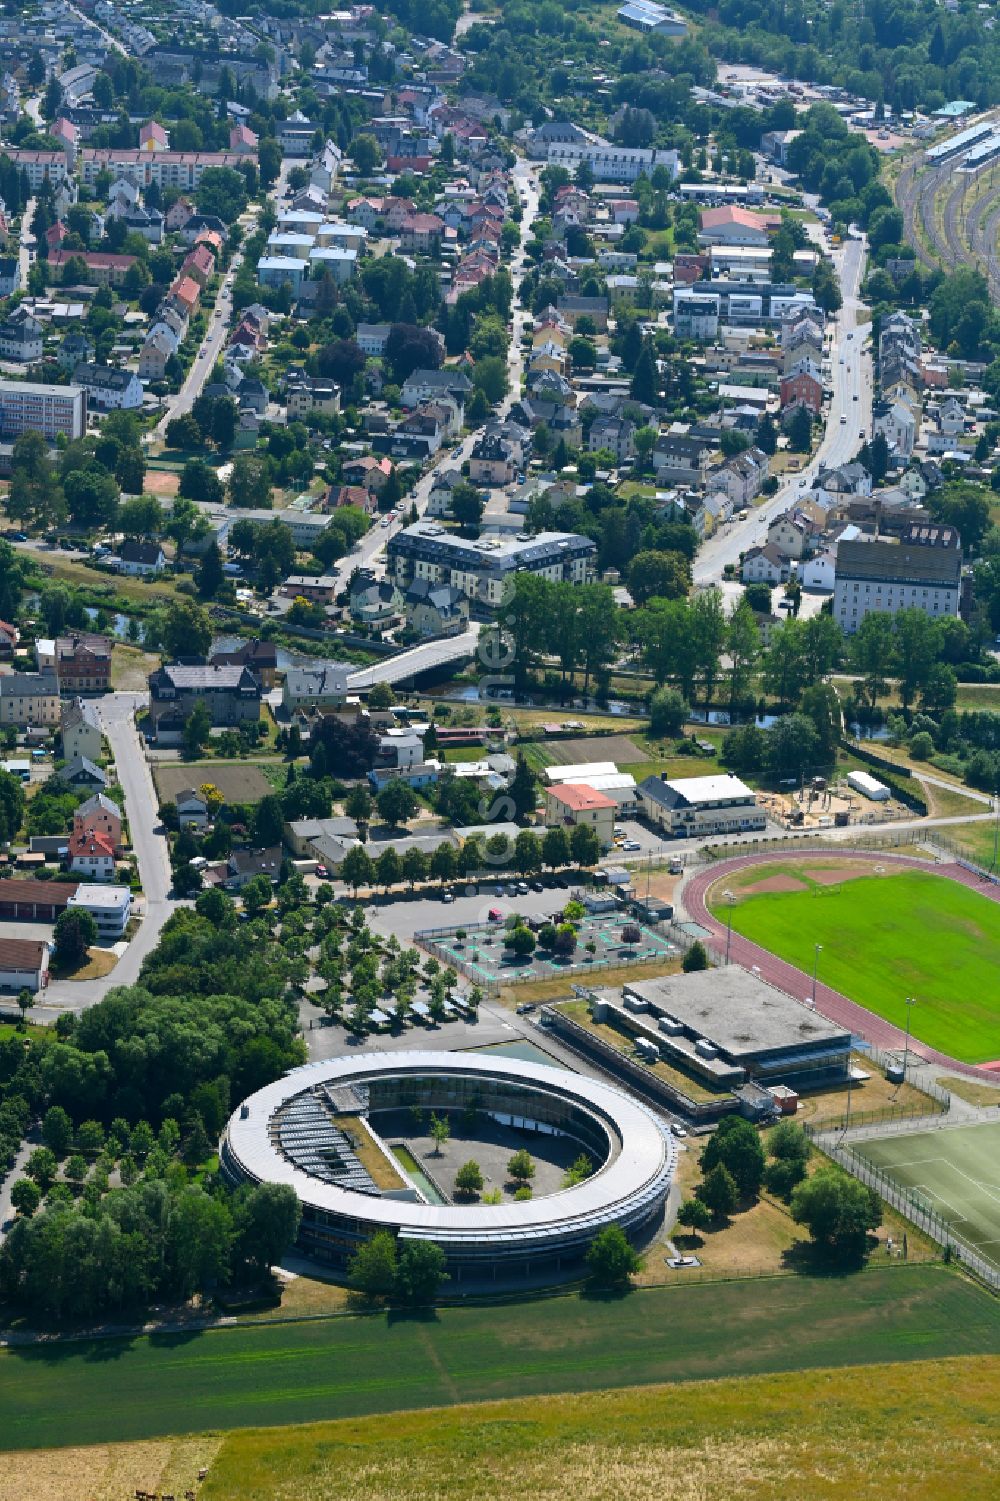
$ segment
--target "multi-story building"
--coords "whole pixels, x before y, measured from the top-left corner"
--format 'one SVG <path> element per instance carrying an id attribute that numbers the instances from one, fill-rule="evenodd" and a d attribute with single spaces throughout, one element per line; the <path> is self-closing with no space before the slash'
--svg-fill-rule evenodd
<path id="1" fill-rule="evenodd" d="M 113 942 L 124 937 L 131 912 L 131 895 L 128 887 L 81 883 L 66 902 L 66 910 L 87 910 L 96 921 L 98 942 Z"/>
<path id="2" fill-rule="evenodd" d="M 756 802 L 755 793 L 734 775 L 712 775 L 674 780 L 665 775 L 647 777 L 638 787 L 640 809 L 654 826 L 675 837 L 701 837 L 760 830 L 766 828 L 766 816 Z"/>
<path id="3" fill-rule="evenodd" d="M 213 726 L 231 726 L 260 718 L 261 687 L 253 673 L 244 666 L 187 666 L 168 664 L 154 671 L 148 678 L 150 698 L 149 716 L 153 738 L 159 739 L 165 735 L 178 736 L 182 733 L 185 723 L 197 704 L 206 705 Z"/>
<path id="4" fill-rule="evenodd" d="M 141 188 L 155 184 L 161 188 L 173 187 L 187 193 L 197 187 L 204 172 L 210 168 L 227 168 L 238 170 L 241 163 L 247 159 L 245 154 L 234 152 L 196 152 L 146 151 L 114 148 L 106 149 L 84 148 L 80 154 L 82 176 L 85 186 L 94 187 L 101 172 L 108 171 L 114 179 L 122 178 Z M 65 169 L 65 158 L 61 153 L 31 153 L 56 156 Z"/>
<path id="5" fill-rule="evenodd" d="M 73 380 L 86 391 L 89 405 L 100 410 L 133 409 L 141 406 L 143 397 L 142 385 L 133 371 L 91 363 L 80 363 L 73 372 Z"/>
<path id="6" fill-rule="evenodd" d="M 36 726 L 57 726 L 60 720 L 59 685 L 55 673 L 51 671 L 32 673 L 14 673 L 0 677 L 0 725 L 21 727 Z"/>
<path id="7" fill-rule="evenodd" d="M 387 548 L 387 573 L 404 592 L 415 578 L 449 584 L 465 593 L 473 604 L 490 611 L 500 608 L 513 573 L 530 572 L 555 582 L 588 583 L 595 577 L 596 546 L 590 538 L 570 533 L 544 532 L 535 536 L 485 533 L 477 539 L 467 539 L 448 532 L 442 526 L 424 521 L 404 529 L 390 539 Z"/>
<path id="8" fill-rule="evenodd" d="M 17 169 L 25 173 L 32 193 L 36 193 L 46 181 L 54 185 L 63 182 L 69 174 L 69 168 L 66 156 L 62 150 L 35 150 L 5 146 L 5 153 Z"/>
<path id="9" fill-rule="evenodd" d="M 19 307 L 0 326 L 0 357 L 21 363 L 29 363 L 42 359 L 43 347 L 43 332 L 41 323 L 31 315 L 27 308 Z"/>
<path id="10" fill-rule="evenodd" d="M 76 633 L 72 635 L 36 641 L 36 653 L 39 669 L 53 671 L 57 677 L 60 691 L 64 694 L 99 693 L 107 692 L 110 686 L 112 643 L 107 637 L 85 633 Z"/>
<path id="11" fill-rule="evenodd" d="M 918 608 L 934 618 L 959 615 L 962 580 L 962 551 L 959 545 L 928 545 L 913 542 L 899 543 L 880 541 L 842 541 L 838 545 L 832 614 L 846 634 L 853 634 L 867 614 L 874 612 L 893 614 L 905 608 Z"/>
<path id="12" fill-rule="evenodd" d="M 61 714 L 62 757 L 68 761 L 78 756 L 96 762 L 102 754 L 103 738 L 100 723 L 95 705 L 78 697 L 62 705 Z"/>
<path id="13" fill-rule="evenodd" d="M 49 441 L 54 441 L 61 432 L 70 441 L 83 437 L 86 430 L 86 392 L 77 385 L 61 386 L 0 380 L 0 440 L 9 441 L 28 431 L 38 432 Z"/>

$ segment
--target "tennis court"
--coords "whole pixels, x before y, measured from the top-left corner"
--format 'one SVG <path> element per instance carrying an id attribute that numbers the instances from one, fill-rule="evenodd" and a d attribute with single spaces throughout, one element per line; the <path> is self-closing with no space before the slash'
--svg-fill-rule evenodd
<path id="1" fill-rule="evenodd" d="M 854 1149 L 911 1194 L 922 1207 L 930 1209 L 953 1229 L 957 1237 L 1000 1266 L 1000 1122 L 953 1129 L 942 1129 L 858 1143 Z"/>

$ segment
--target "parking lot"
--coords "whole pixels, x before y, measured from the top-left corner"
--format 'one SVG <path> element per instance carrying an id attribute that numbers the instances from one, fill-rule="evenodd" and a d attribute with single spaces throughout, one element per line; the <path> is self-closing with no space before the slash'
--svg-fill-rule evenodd
<path id="1" fill-rule="evenodd" d="M 589 971 L 591 967 L 665 960 L 677 952 L 673 944 L 623 912 L 616 912 L 589 915 L 576 922 L 577 942 L 572 954 L 561 955 L 538 948 L 530 955 L 518 956 L 506 947 L 503 923 L 497 920 L 480 927 L 443 934 L 434 939 L 433 951 L 443 964 L 462 965 L 477 982 L 488 985 L 529 978 L 544 980 Z M 627 927 L 635 940 L 627 943 L 624 936 Z M 557 908 L 553 907 L 547 915 L 555 915 Z"/>
<path id="2" fill-rule="evenodd" d="M 575 882 L 568 878 L 566 888 L 546 887 L 540 892 L 529 889 L 527 894 L 499 895 L 500 882 L 480 883 L 474 894 L 458 894 L 451 903 L 444 902 L 441 896 L 410 898 L 401 894 L 394 899 L 378 899 L 367 908 L 369 924 L 374 930 L 386 935 L 395 934 L 400 941 L 412 939 L 415 933 L 426 929 L 467 927 L 488 922 L 490 909 L 498 909 L 505 917 L 515 912 L 531 917 L 551 915 L 578 893 Z M 512 882 L 503 882 L 504 893 L 511 892 Z"/>

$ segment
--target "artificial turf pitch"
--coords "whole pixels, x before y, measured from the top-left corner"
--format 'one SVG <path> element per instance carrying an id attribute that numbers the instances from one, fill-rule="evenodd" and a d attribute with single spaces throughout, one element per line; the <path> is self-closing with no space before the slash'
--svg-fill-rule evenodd
<path id="1" fill-rule="evenodd" d="M 1000 1123 L 928 1131 L 861 1143 L 855 1149 L 915 1196 L 917 1202 L 929 1208 L 954 1229 L 956 1236 L 1000 1266 Z"/>
<path id="2" fill-rule="evenodd" d="M 262 1425 L 275 1425 L 520 1396 L 958 1355 L 1000 1354 L 1000 1302 L 940 1264 L 889 1267 L 840 1277 L 794 1276 L 641 1290 L 622 1298 L 563 1297 L 485 1306 L 447 1307 L 412 1317 L 380 1315 L 244 1326 L 207 1332 L 10 1347 L 0 1353 L 0 1449 L 57 1447 Z"/>
<path id="3" fill-rule="evenodd" d="M 808 974 L 813 970 L 816 943 L 822 945 L 817 974 L 825 984 L 903 1030 L 906 1025 L 906 997 L 914 997 L 910 1023 L 913 1037 L 963 1062 L 980 1063 L 1000 1059 L 1000 905 L 954 881 L 922 871 L 903 871 L 886 875 L 846 879 L 838 884 L 821 884 L 805 874 L 810 861 L 800 864 L 768 864 L 755 868 L 759 880 L 784 874 L 801 883 L 802 889 L 786 892 L 738 893 L 732 912 L 733 929 Z M 729 911 L 715 891 L 712 910 L 722 922 L 728 921 Z M 749 884 L 750 871 L 740 871 L 742 887 Z"/>

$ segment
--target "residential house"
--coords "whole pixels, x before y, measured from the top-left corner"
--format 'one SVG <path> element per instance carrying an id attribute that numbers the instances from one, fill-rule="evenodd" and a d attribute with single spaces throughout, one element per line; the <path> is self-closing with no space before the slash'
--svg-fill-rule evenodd
<path id="1" fill-rule="evenodd" d="M 472 484 L 481 484 L 490 487 L 501 487 L 511 483 L 515 477 L 516 469 L 514 455 L 510 444 L 498 434 L 487 432 L 477 440 L 473 447 L 470 458 L 469 479 Z"/>
<path id="2" fill-rule="evenodd" d="M 426 579 L 415 579 L 406 591 L 404 604 L 408 625 L 421 636 L 434 637 L 459 634 L 469 627 L 469 598 L 464 592 L 449 584 L 435 584 Z"/>
<path id="3" fill-rule="evenodd" d="M 0 326 L 0 358 L 23 363 L 30 363 L 41 359 L 43 351 L 43 332 L 41 323 L 22 305 L 12 311 Z"/>
<path id="4" fill-rule="evenodd" d="M 286 671 L 282 694 L 282 706 L 291 713 L 304 706 L 327 707 L 339 707 L 347 701 L 350 677 L 359 670 L 352 663 L 328 662 L 315 662 L 306 667 L 289 667 Z"/>
<path id="5" fill-rule="evenodd" d="M 16 653 L 20 639 L 19 629 L 14 624 L 0 620 L 0 660 L 11 660 Z"/>
<path id="6" fill-rule="evenodd" d="M 96 706 L 77 697 L 61 705 L 61 729 L 62 755 L 68 761 L 78 757 L 85 757 L 93 763 L 100 759 L 103 749 L 103 737 Z"/>
<path id="7" fill-rule="evenodd" d="M 61 694 L 102 693 L 109 691 L 111 679 L 112 643 L 108 637 L 86 633 L 73 634 L 52 639 L 41 639 L 36 642 L 36 655 L 39 669 L 55 671 Z"/>
<path id="8" fill-rule="evenodd" d="M 384 352 L 391 326 L 390 324 L 373 324 L 359 323 L 356 328 L 354 338 L 362 352 L 368 357 L 381 357 Z"/>
<path id="9" fill-rule="evenodd" d="M 612 797 L 586 784 L 564 783 L 545 789 L 545 822 L 547 827 L 573 828 L 583 826 L 593 828 L 602 850 L 611 849 L 614 827 L 618 812 L 618 805 Z"/>
<path id="10" fill-rule="evenodd" d="M 349 608 L 352 618 L 360 623 L 385 628 L 401 619 L 403 614 L 404 600 L 403 593 L 391 579 L 380 579 L 369 569 L 357 569 L 352 578 L 349 594 Z"/>
<path id="11" fill-rule="evenodd" d="M 767 530 L 767 544 L 778 551 L 785 558 L 798 560 L 802 558 L 808 548 L 808 533 L 806 527 L 789 513 L 785 513 L 774 518 Z"/>
<path id="12" fill-rule="evenodd" d="M 185 829 L 204 830 L 210 822 L 208 801 L 200 792 L 192 788 L 184 788 L 177 793 L 174 800 L 177 812 L 179 827 Z"/>
<path id="13" fill-rule="evenodd" d="M 119 806 L 104 793 L 98 791 L 75 809 L 74 816 L 74 832 L 80 834 L 100 834 L 108 840 L 114 852 L 122 847 L 122 815 Z"/>
<path id="14" fill-rule="evenodd" d="M 872 427 L 873 435 L 880 434 L 885 438 L 891 452 L 904 459 L 908 459 L 912 456 L 917 430 L 917 419 L 912 411 L 900 402 L 889 403 L 881 400 L 873 406 L 872 417 Z"/>
<path id="15" fill-rule="evenodd" d="M 774 544 L 769 543 L 764 546 L 753 547 L 744 553 L 741 568 L 741 579 L 744 584 L 762 582 L 773 586 L 787 582 L 790 574 L 789 561 Z"/>
<path id="16" fill-rule="evenodd" d="M 142 577 L 154 575 L 163 572 L 166 566 L 166 557 L 160 544 L 155 542 L 144 542 L 137 539 L 127 539 L 122 545 L 117 556 L 119 571 L 127 576 Z"/>
<path id="17" fill-rule="evenodd" d="M 254 638 L 244 642 L 240 647 L 227 651 L 216 651 L 210 656 L 209 666 L 245 666 L 251 671 L 260 684 L 265 694 L 274 688 L 277 668 L 277 650 L 273 641 Z"/>
<path id="18" fill-rule="evenodd" d="M 714 447 L 702 438 L 667 432 L 658 438 L 653 450 L 653 464 L 657 481 L 699 488 L 704 488 L 707 479 L 709 463 Z"/>
<path id="19" fill-rule="evenodd" d="M 636 424 L 630 419 L 625 417 L 599 416 L 592 425 L 588 440 L 588 447 L 591 453 L 606 450 L 614 454 L 617 462 L 621 463 L 634 459 Z"/>
<path id="20" fill-rule="evenodd" d="M 780 399 L 782 410 L 786 412 L 800 405 L 805 407 L 815 418 L 822 409 L 823 389 L 821 382 L 809 369 L 801 369 L 796 373 L 782 379 L 780 387 Z"/>
<path id="21" fill-rule="evenodd" d="M 106 789 L 109 780 L 107 775 L 99 767 L 84 756 L 76 755 L 65 763 L 58 775 L 59 780 L 71 786 L 96 790 Z"/>
<path id="22" fill-rule="evenodd" d="M 51 670 L 39 672 L 15 672 L 0 676 L 0 725 L 24 728 L 31 726 L 57 727 L 60 718 L 59 683 L 55 673 Z"/>
<path id="23" fill-rule="evenodd" d="M 115 858 L 114 847 L 107 836 L 98 832 L 77 832 L 75 828 L 68 841 L 69 870 L 87 881 L 113 881 L 115 874 Z"/>
<path id="24" fill-rule="evenodd" d="M 143 399 L 143 389 L 138 376 L 132 371 L 90 363 L 80 363 L 73 371 L 73 382 L 86 391 L 89 406 L 106 411 L 135 409 L 141 407 Z"/>

